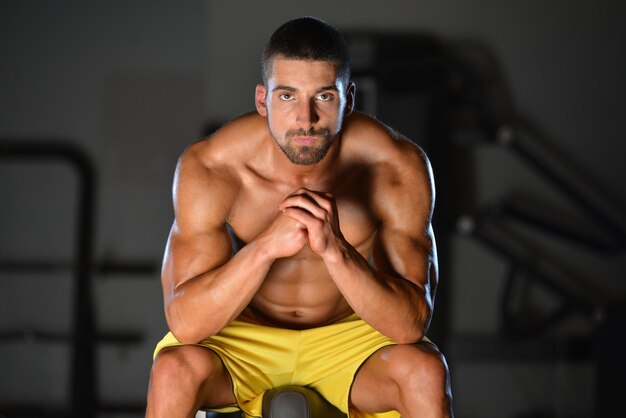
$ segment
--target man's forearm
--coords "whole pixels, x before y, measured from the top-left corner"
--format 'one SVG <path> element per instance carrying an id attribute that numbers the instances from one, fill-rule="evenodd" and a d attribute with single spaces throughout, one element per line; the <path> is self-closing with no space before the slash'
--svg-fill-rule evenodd
<path id="1" fill-rule="evenodd" d="M 383 334 L 399 343 L 409 343 L 419 341 L 424 335 L 429 322 L 432 311 L 432 306 L 429 291 L 407 280 L 386 275 L 373 269 L 364 257 L 349 244 L 346 244 L 324 256 L 324 261 L 329 273 L 350 305 L 360 317 Z"/>
<path id="2" fill-rule="evenodd" d="M 273 260 L 257 242 L 251 242 L 240 250 L 237 254 L 226 263 L 219 267 L 183 282 L 174 288 L 166 306 L 166 318 L 171 331 L 181 342 L 190 343 L 195 343 L 218 332 L 231 321 L 236 318 L 248 304 L 263 282 Z"/>

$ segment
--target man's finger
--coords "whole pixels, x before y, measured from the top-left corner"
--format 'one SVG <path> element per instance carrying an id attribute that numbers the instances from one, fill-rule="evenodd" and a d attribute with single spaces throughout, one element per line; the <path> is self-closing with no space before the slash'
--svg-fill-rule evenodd
<path id="1" fill-rule="evenodd" d="M 328 219 L 328 211 L 322 207 L 314 200 L 310 196 L 301 194 L 299 195 L 291 196 L 287 198 L 279 204 L 279 210 L 283 210 L 289 208 L 300 208 L 305 210 L 315 217 L 319 219 L 326 220 Z"/>
<path id="2" fill-rule="evenodd" d="M 306 229 L 310 231 L 320 228 L 324 221 L 314 216 L 309 212 L 305 210 L 299 208 L 293 207 L 289 207 L 283 210 L 284 215 L 289 217 L 299 222 L 304 225 Z"/>
<path id="3" fill-rule="evenodd" d="M 333 209 L 333 202 L 334 198 L 332 194 L 325 192 L 321 192 L 308 189 L 304 188 L 300 188 L 295 194 L 305 194 L 317 203 L 321 207 L 325 209 L 328 213 L 332 213 Z"/>

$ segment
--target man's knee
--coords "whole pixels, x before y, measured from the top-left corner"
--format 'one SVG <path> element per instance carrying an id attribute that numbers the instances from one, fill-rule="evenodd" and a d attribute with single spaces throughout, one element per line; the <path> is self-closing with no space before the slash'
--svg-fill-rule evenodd
<path id="1" fill-rule="evenodd" d="M 204 348 L 193 346 L 179 346 L 168 348 L 162 350 L 155 359 L 152 366 L 150 378 L 150 388 L 155 390 L 155 386 L 162 387 L 171 387 L 186 390 L 193 388 L 198 388 L 202 383 L 221 372 L 222 365 L 218 357 L 212 352 Z"/>
<path id="2" fill-rule="evenodd" d="M 443 394 L 446 390 L 448 383 L 448 371 L 446 361 L 442 354 L 428 343 L 421 343 L 417 345 L 403 345 L 395 346 L 394 352 L 390 355 L 389 370 L 391 377 L 401 390 L 408 390 L 422 393 L 435 392 L 439 392 Z"/>
<path id="3" fill-rule="evenodd" d="M 232 382 L 219 357 L 211 349 L 195 346 L 179 346 L 166 349 L 160 352 L 153 363 L 148 394 L 148 410 L 152 412 L 157 411 L 170 411 L 172 416 L 186 416 L 190 413 L 205 407 L 219 407 L 231 405 L 236 402 L 232 389 Z"/>

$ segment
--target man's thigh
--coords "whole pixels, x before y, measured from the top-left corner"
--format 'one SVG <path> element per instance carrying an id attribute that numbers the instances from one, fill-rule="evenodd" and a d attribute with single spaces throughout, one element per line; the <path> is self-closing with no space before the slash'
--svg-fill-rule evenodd
<path id="1" fill-rule="evenodd" d="M 363 365 L 355 377 L 350 396 L 351 406 L 357 410 L 369 412 L 383 412 L 399 408 L 401 401 L 401 390 L 409 381 L 422 380 L 424 385 L 431 384 L 431 375 L 440 375 L 445 369 L 445 361 L 434 344 L 425 341 L 413 344 L 390 345 L 379 350 L 371 356 Z"/>

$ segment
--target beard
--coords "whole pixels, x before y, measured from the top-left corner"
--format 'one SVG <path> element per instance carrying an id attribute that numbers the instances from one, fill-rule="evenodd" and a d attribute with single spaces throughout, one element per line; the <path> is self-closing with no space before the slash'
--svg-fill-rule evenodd
<path id="1" fill-rule="evenodd" d="M 274 138 L 279 147 L 291 162 L 298 165 L 312 165 L 317 163 L 323 159 L 327 153 L 333 142 L 333 137 L 330 133 L 329 129 L 325 128 L 316 130 L 312 128 L 308 130 L 301 129 L 295 130 L 289 130 L 285 135 L 282 143 Z M 311 146 L 296 145 L 292 141 L 293 138 L 302 136 L 315 137 L 320 141 Z"/>

